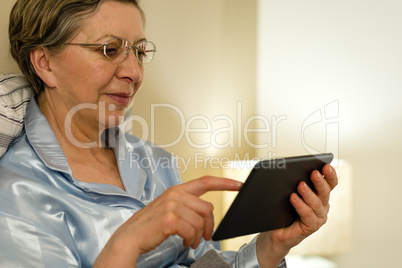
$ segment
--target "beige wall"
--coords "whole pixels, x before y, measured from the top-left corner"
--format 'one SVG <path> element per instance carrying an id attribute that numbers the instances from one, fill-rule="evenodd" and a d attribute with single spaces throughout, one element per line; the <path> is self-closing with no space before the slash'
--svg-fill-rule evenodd
<path id="1" fill-rule="evenodd" d="M 0 15 L 0 73 L 4 73 L 15 72 L 19 71 L 17 64 L 14 61 L 9 53 L 8 36 L 8 24 L 9 14 L 13 4 L 15 0 L 4 0 L 1 2 Z"/>
<path id="2" fill-rule="evenodd" d="M 285 114 L 288 118 L 279 124 L 277 146 L 258 153 L 263 155 L 272 150 L 280 155 L 308 154 L 308 149 L 325 150 L 327 145 L 338 156 L 349 161 L 353 169 L 353 218 L 352 249 L 349 253 L 332 258 L 341 268 L 358 267 L 400 267 L 400 242 L 402 238 L 402 199 L 401 195 L 402 177 L 398 170 L 401 161 L 402 113 L 401 103 L 402 95 L 402 68 L 401 1 L 378 1 L 348 0 L 333 1 L 259 0 L 259 74 L 257 96 L 257 111 L 268 116 Z M 303 124 L 317 110 L 322 111 L 322 119 L 304 129 L 306 144 L 302 143 Z M 333 104 L 338 104 L 338 113 L 332 118 L 325 118 L 324 105 L 330 111 L 335 112 Z M 263 141 L 271 138 L 260 136 Z"/>
<path id="3" fill-rule="evenodd" d="M 255 65 L 256 31 L 256 1 L 222 0 L 193 1 L 179 0 L 142 1 L 148 19 L 147 30 L 148 39 L 155 41 L 158 47 L 156 58 L 146 69 L 146 81 L 134 104 L 133 112 L 148 122 L 149 132 L 146 136 L 138 121 L 134 122 L 135 133 L 150 140 L 151 132 L 155 131 L 154 142 L 161 144 L 170 143 L 178 137 L 182 127 L 180 114 L 184 115 L 186 123 L 194 119 L 189 128 L 206 128 L 201 116 L 205 116 L 212 123 L 212 132 L 228 126 L 224 120 L 213 121 L 214 116 L 223 115 L 232 118 L 236 131 L 234 146 L 221 149 L 211 147 L 202 149 L 194 148 L 185 137 L 167 149 L 187 161 L 191 160 L 190 166 L 183 175 L 185 181 L 207 174 L 220 175 L 220 169 L 213 167 L 212 158 L 233 158 L 237 152 L 240 157 L 249 152 L 253 157 L 254 151 L 237 132 L 237 125 L 243 126 L 245 121 L 257 112 L 270 119 L 272 115 L 287 114 L 287 119 L 278 125 L 278 147 L 267 149 L 282 155 L 302 154 L 306 152 L 300 143 L 300 121 L 312 112 L 333 100 L 339 100 L 339 156 L 350 161 L 354 167 L 353 226 L 353 250 L 349 253 L 332 259 L 342 267 L 393 267 L 399 263 L 399 245 L 402 235 L 400 230 L 402 205 L 400 196 L 401 178 L 397 170 L 399 161 L 402 110 L 399 104 L 400 99 L 401 45 L 400 33 L 401 17 L 394 13 L 400 10 L 400 4 L 390 1 L 273 1 L 264 1 L 270 11 L 263 17 L 268 24 L 266 44 L 268 69 L 261 76 L 270 78 L 268 85 L 256 90 Z M 17 71 L 16 67 L 7 56 L 7 28 L 8 14 L 14 0 L 3 0 L 1 9 L 0 72 Z M 211 133 L 190 134 L 190 142 L 201 144 L 211 141 Z M 151 128 L 151 104 L 166 104 L 155 110 L 155 126 Z M 215 201 L 219 213 L 220 194 L 211 194 L 206 197 Z M 224 143 L 228 138 L 225 133 L 218 136 L 218 142 Z M 322 140 L 313 137 L 312 142 L 322 149 Z M 242 119 L 238 120 L 238 100 L 242 105 Z M 202 163 L 195 162 L 196 153 L 201 153 Z M 268 150 L 257 152 L 265 156 Z M 264 140 L 267 136 L 259 136 L 259 141 Z M 272 144 L 271 133 L 268 142 Z M 291 127 L 293 121 L 297 128 Z"/>
<path id="4" fill-rule="evenodd" d="M 158 51 L 154 61 L 146 67 L 146 81 L 134 104 L 133 112 L 151 123 L 151 104 L 170 104 L 178 110 L 168 107 L 154 109 L 155 126 L 148 129 L 156 133 L 152 140 L 150 132 L 148 138 L 158 144 L 165 145 L 178 140 L 173 146 L 168 146 L 167 150 L 178 156 L 179 164 L 183 179 L 187 181 L 207 174 L 219 176 L 225 160 L 248 154 L 253 157 L 254 150 L 246 144 L 242 135 L 238 135 L 238 130 L 243 128 L 245 121 L 254 113 L 255 85 L 255 77 L 256 3 L 236 0 L 178 1 L 155 0 L 142 2 L 147 18 L 147 38 L 156 42 Z M 215 210 L 220 216 L 220 193 L 208 193 L 205 198 L 215 201 Z M 194 133 L 180 137 L 180 131 L 185 129 L 185 124 L 190 129 L 200 128 L 207 133 Z M 146 134 L 137 121 L 133 131 L 139 136 Z M 233 137 L 227 129 L 232 122 L 234 129 Z M 217 148 L 232 140 L 234 144 Z M 207 121 L 211 123 L 211 129 L 206 131 Z M 204 144 L 209 144 L 207 148 L 196 148 Z M 219 146 L 209 145 L 215 141 Z M 230 118 L 230 122 L 221 118 Z M 181 114 L 185 120 L 180 119 Z"/>

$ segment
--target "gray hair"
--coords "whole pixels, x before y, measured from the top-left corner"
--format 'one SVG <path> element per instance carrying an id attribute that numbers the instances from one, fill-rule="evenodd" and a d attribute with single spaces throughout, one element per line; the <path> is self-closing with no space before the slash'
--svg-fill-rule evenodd
<path id="1" fill-rule="evenodd" d="M 18 64 L 20 69 L 32 86 L 37 97 L 43 91 L 45 87 L 44 83 L 37 74 L 31 62 L 30 57 L 31 51 L 39 47 L 45 47 L 51 52 L 55 53 L 59 51 L 67 41 L 77 34 L 83 21 L 92 16 L 98 11 L 99 7 L 103 1 L 113 1 L 134 4 L 140 12 L 145 23 L 145 17 L 137 0 L 17 0 L 10 14 L 9 33 L 9 37 L 11 54 Z"/>

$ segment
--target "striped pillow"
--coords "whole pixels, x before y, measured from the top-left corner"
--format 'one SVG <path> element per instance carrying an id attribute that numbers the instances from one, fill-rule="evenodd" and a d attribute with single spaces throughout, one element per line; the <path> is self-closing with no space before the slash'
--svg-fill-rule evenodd
<path id="1" fill-rule="evenodd" d="M 6 74 L 0 75 L 0 157 L 5 153 L 8 147 L 15 137 L 17 137 L 23 128 L 23 122 L 25 117 L 26 109 L 30 101 L 33 94 L 33 91 L 28 82 L 22 74 L 10 73 L 12 74 Z"/>

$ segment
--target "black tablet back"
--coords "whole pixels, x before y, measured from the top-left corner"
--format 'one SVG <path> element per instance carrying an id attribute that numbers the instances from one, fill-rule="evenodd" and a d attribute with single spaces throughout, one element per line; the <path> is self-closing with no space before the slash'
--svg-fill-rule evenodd
<path id="1" fill-rule="evenodd" d="M 324 154 L 303 156 L 261 161 L 256 164 L 213 236 L 213 240 L 221 240 L 249 234 L 267 231 L 290 226 L 298 217 L 298 215 L 290 202 L 290 196 L 293 192 L 297 192 L 297 186 L 303 179 L 314 191 L 314 187 L 310 179 L 312 171 L 317 170 L 321 171 L 324 165 L 332 161 L 334 155 L 330 154 Z"/>

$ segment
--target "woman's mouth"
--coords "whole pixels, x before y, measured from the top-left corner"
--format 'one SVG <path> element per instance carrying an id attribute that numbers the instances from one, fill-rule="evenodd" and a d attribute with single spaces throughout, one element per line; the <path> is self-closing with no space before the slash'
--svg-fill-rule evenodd
<path id="1" fill-rule="evenodd" d="M 129 105 L 130 101 L 130 94 L 122 93 L 117 93 L 113 94 L 108 94 L 106 95 L 120 104 L 125 106 Z"/>

